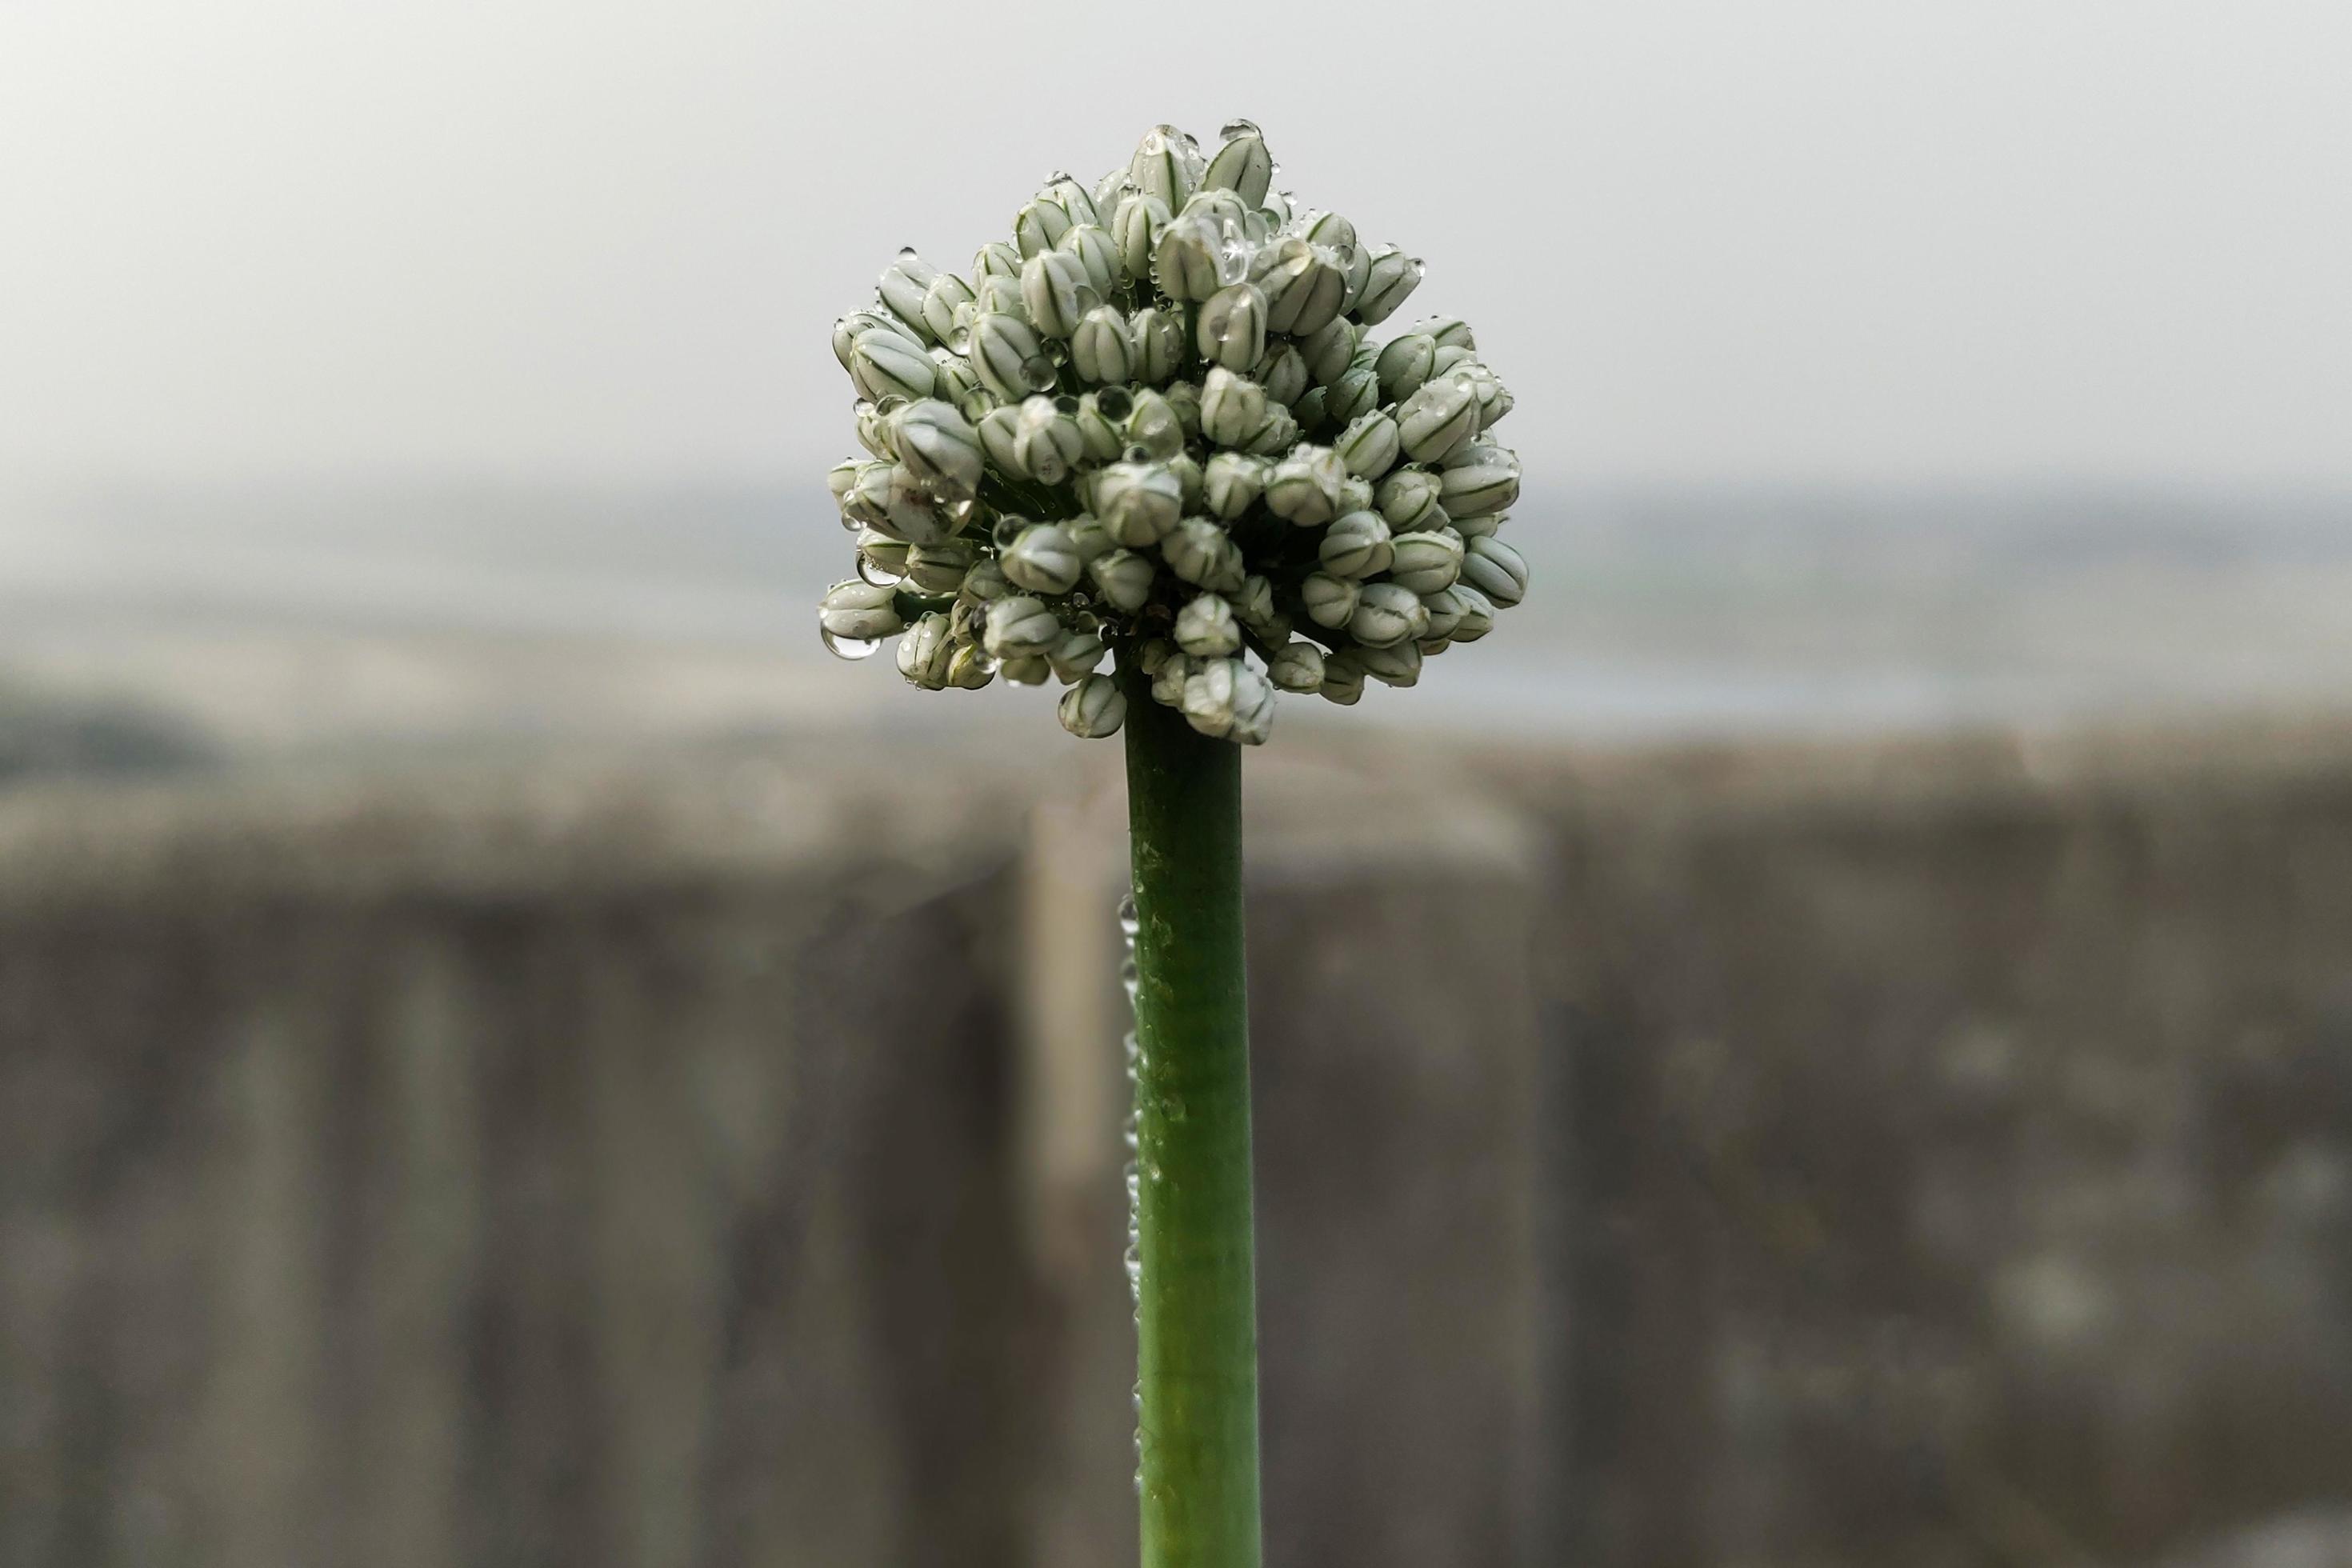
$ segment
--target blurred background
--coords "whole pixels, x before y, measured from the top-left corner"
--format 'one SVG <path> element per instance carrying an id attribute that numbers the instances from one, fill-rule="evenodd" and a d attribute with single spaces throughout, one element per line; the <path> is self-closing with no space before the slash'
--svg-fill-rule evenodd
<path id="1" fill-rule="evenodd" d="M 0 1 L 0 1564 L 1105 1563 L 1132 1540 L 1115 951 L 1123 820 L 1115 753 L 1066 738 L 1034 689 L 933 697 L 822 654 L 812 606 L 849 563 L 821 477 L 855 442 L 827 330 L 901 244 L 958 266 L 1056 168 L 1093 179 L 1153 123 L 1257 119 L 1296 189 L 1429 261 L 1415 314 L 1462 314 L 1513 392 L 1533 594 L 1486 643 L 1347 712 L 1294 698 L 1250 772 L 1270 1562 L 1443 1564 L 2352 1564 L 2352 16 L 2338 3 L 1684 3 L 1131 13 L 1084 5 L 475 5 Z"/>

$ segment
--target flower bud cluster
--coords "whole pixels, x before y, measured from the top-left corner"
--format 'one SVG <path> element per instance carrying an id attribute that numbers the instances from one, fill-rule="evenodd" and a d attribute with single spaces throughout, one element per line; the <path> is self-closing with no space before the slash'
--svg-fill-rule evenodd
<path id="1" fill-rule="evenodd" d="M 1498 534 L 1520 487 L 1519 460 L 1492 436 L 1513 400 L 1459 319 L 1438 317 L 1371 341 L 1422 281 L 1423 264 L 1392 246 L 1364 244 L 1344 217 L 1299 206 L 1286 191 L 1256 126 L 1235 121 L 1213 155 L 1168 125 L 1148 132 L 1129 163 L 1089 187 L 1057 173 L 960 275 L 904 251 L 882 275 L 876 303 L 836 322 L 833 348 L 856 389 L 859 457 L 835 466 L 828 481 L 856 549 L 856 574 L 824 595 L 819 624 L 829 648 L 859 658 L 896 636 L 900 673 L 924 689 L 1060 681 L 1062 724 L 1089 739 L 1118 731 L 1132 690 L 1177 710 L 1202 733 L 1254 744 L 1267 738 L 1276 690 L 1356 703 L 1367 681 L 1412 686 L 1425 658 L 1481 637 L 1526 590 L 1526 563 Z"/>

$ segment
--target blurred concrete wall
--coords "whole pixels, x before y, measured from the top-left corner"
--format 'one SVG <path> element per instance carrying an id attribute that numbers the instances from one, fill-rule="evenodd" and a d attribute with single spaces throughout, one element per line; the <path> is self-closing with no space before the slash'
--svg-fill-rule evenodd
<path id="1" fill-rule="evenodd" d="M 2352 1515 L 2352 735 L 2239 731 L 2167 737 L 1595 756 L 1284 749 L 1252 763 L 1253 944 L 1270 1562 L 1371 1565 L 2338 1563 Z M 0 798 L 0 1564 L 1096 1564 L 1124 1560 L 1132 1528 L 1115 935 L 1119 802 L 1097 758 L 1055 777 L 935 756 L 845 770 L 772 759 L 21 791 Z"/>

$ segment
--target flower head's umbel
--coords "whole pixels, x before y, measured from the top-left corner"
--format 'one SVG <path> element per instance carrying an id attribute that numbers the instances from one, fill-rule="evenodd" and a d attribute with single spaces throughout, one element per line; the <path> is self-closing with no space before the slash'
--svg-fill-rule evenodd
<path id="1" fill-rule="evenodd" d="M 1213 157 L 1169 125 L 1147 133 L 1129 163 L 1088 188 L 1058 174 L 1015 216 L 1011 238 L 983 245 L 967 275 L 938 271 L 908 249 L 882 274 L 877 304 L 836 322 L 833 348 L 857 390 L 856 437 L 871 457 L 837 465 L 829 482 L 857 547 L 857 575 L 829 590 L 819 610 L 824 640 L 836 654 L 860 658 L 898 635 L 900 672 L 925 689 L 1061 680 L 1063 725 L 1090 739 L 1119 730 L 1127 699 L 1101 668 L 1123 646 L 1152 693 L 1204 733 L 1255 744 L 1267 738 L 1276 689 L 1355 703 L 1367 679 L 1410 687 L 1426 657 L 1485 635 L 1496 609 L 1520 602 L 1527 569 L 1497 532 L 1519 489 L 1519 461 L 1490 435 L 1513 401 L 1459 319 L 1433 318 L 1374 343 L 1368 329 L 1390 318 L 1421 281 L 1423 265 L 1393 247 L 1363 244 L 1345 217 L 1294 205 L 1255 125 L 1234 121 Z"/>

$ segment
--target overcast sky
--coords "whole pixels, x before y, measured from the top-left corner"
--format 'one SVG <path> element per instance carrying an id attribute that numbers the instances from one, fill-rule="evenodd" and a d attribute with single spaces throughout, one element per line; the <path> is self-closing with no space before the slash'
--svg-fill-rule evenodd
<path id="1" fill-rule="evenodd" d="M 1427 258 L 1430 276 L 1409 314 L 1463 313 L 1519 401 L 1510 427 L 1534 479 L 1848 481 L 2046 479 L 2352 486 L 2352 6 L 2344 0 L 1914 0 L 1197 5 L 664 3 L 490 0 L 0 0 L 0 479 L 430 476 L 764 482 L 806 475 L 853 444 L 826 330 L 901 243 L 959 266 L 1057 165 L 1094 177 L 1160 118 L 1209 135 L 1234 112 L 1263 123 L 1289 186 Z"/>

